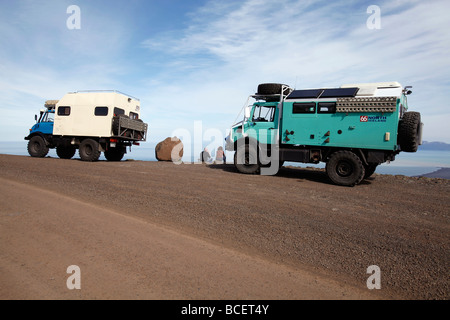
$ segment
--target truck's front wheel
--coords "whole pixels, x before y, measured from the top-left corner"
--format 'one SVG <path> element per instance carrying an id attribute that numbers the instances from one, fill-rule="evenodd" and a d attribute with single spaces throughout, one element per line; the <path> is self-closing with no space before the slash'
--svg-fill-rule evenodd
<path id="1" fill-rule="evenodd" d="M 250 174 L 254 174 L 258 172 L 260 168 L 260 165 L 258 159 L 258 154 L 256 148 L 247 144 L 238 147 L 236 151 L 234 157 L 234 162 L 235 166 L 240 173 Z"/>
<path id="2" fill-rule="evenodd" d="M 357 155 L 350 151 L 338 151 L 332 154 L 326 166 L 326 172 L 329 177 L 335 184 L 345 186 L 353 186 L 361 182 L 365 175 L 365 168 L 360 159 Z"/>
<path id="3" fill-rule="evenodd" d="M 98 160 L 100 156 L 99 146 L 98 142 L 92 139 L 87 139 L 83 140 L 79 147 L 79 154 L 82 161 L 86 161 L 93 162 Z"/>
<path id="4" fill-rule="evenodd" d="M 48 154 L 49 150 L 48 146 L 46 144 L 45 139 L 40 136 L 34 136 L 29 140 L 28 147 L 28 153 L 29 153 L 31 157 L 37 157 L 42 158 L 46 156 Z"/>

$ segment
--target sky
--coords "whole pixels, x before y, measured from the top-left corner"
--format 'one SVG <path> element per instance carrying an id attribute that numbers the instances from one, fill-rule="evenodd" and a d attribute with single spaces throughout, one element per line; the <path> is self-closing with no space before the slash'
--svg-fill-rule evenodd
<path id="1" fill-rule="evenodd" d="M 158 142 L 179 132 L 195 133 L 200 123 L 202 133 L 213 130 L 225 133 L 235 121 L 248 96 L 256 91 L 258 84 L 271 82 L 287 84 L 294 88 L 337 87 L 347 83 L 398 81 L 404 86 L 413 86 L 413 93 L 408 99 L 410 110 L 420 112 L 424 125 L 424 140 L 450 142 L 450 111 L 446 95 L 450 93 L 450 0 L 416 1 L 412 0 L 366 1 L 254 0 L 225 1 L 221 0 L 129 0 L 125 1 L 81 0 L 0 0 L 0 111 L 0 141 L 22 141 L 34 123 L 34 116 L 47 100 L 58 100 L 67 93 L 82 90 L 117 90 L 139 98 L 141 102 L 141 118 L 149 124 L 148 141 Z M 75 21 L 74 11 L 68 10 L 74 5 L 80 9 Z M 378 15 L 370 9 L 374 6 L 380 10 Z"/>

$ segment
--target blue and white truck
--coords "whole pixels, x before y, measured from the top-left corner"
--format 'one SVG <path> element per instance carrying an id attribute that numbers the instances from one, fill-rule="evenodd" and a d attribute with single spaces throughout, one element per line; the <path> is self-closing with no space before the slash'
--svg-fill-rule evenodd
<path id="1" fill-rule="evenodd" d="M 280 166 L 285 162 L 317 163 L 325 161 L 327 174 L 334 184 L 353 187 L 372 175 L 380 164 L 389 161 L 393 161 L 400 152 L 416 152 L 422 141 L 422 132 L 423 126 L 420 113 L 409 111 L 407 97 L 411 92 L 411 87 L 403 87 L 399 82 L 380 82 L 343 85 L 337 88 L 319 88 L 295 90 L 287 85 L 275 83 L 260 84 L 256 94 L 250 95 L 243 109 L 245 114 L 242 121 L 232 126 L 230 133 L 226 140 L 226 150 L 235 151 L 234 162 L 237 169 L 240 173 L 271 175 L 276 174 Z M 252 98 L 254 103 L 248 104 Z"/>
<path id="2" fill-rule="evenodd" d="M 40 115 L 35 117 L 36 124 L 30 130 L 29 135 L 24 138 L 28 141 L 28 152 L 33 157 L 45 157 L 51 148 L 56 148 L 56 152 L 59 157 L 65 159 L 71 159 L 78 149 L 81 160 L 86 161 L 98 161 L 102 151 L 107 161 L 120 161 L 126 152 L 126 148 L 146 140 L 148 125 L 140 119 L 140 100 L 117 91 L 79 91 L 67 94 L 60 100 L 50 100 L 45 103 L 45 108 L 40 111 Z"/>

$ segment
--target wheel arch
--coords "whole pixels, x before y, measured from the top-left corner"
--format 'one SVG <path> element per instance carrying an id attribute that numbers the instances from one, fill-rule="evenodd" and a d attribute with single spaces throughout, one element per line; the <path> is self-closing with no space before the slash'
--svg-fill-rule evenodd
<path id="1" fill-rule="evenodd" d="M 36 136 L 40 136 L 41 137 L 48 143 L 48 135 L 46 135 L 40 132 L 32 132 L 34 133 L 30 133 L 26 138 L 25 136 L 25 140 L 29 140 Z"/>
<path id="2" fill-rule="evenodd" d="M 243 137 L 239 139 L 234 142 L 234 150 L 237 151 L 238 146 L 242 145 L 246 145 L 248 144 L 253 146 L 253 145 L 257 147 L 258 153 L 261 151 L 261 143 L 256 139 L 252 137 L 250 137 L 246 136 L 248 137 Z"/>

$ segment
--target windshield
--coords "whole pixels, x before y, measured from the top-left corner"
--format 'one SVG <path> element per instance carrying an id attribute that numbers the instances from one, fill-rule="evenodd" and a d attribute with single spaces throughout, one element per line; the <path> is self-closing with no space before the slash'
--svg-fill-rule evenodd
<path id="1" fill-rule="evenodd" d="M 274 121 L 275 107 L 273 106 L 264 106 L 256 105 L 254 109 L 252 121 L 257 122 L 272 122 Z"/>
<path id="2" fill-rule="evenodd" d="M 54 118 L 55 114 L 53 113 L 46 112 L 42 117 L 42 118 L 40 122 L 54 122 Z"/>

